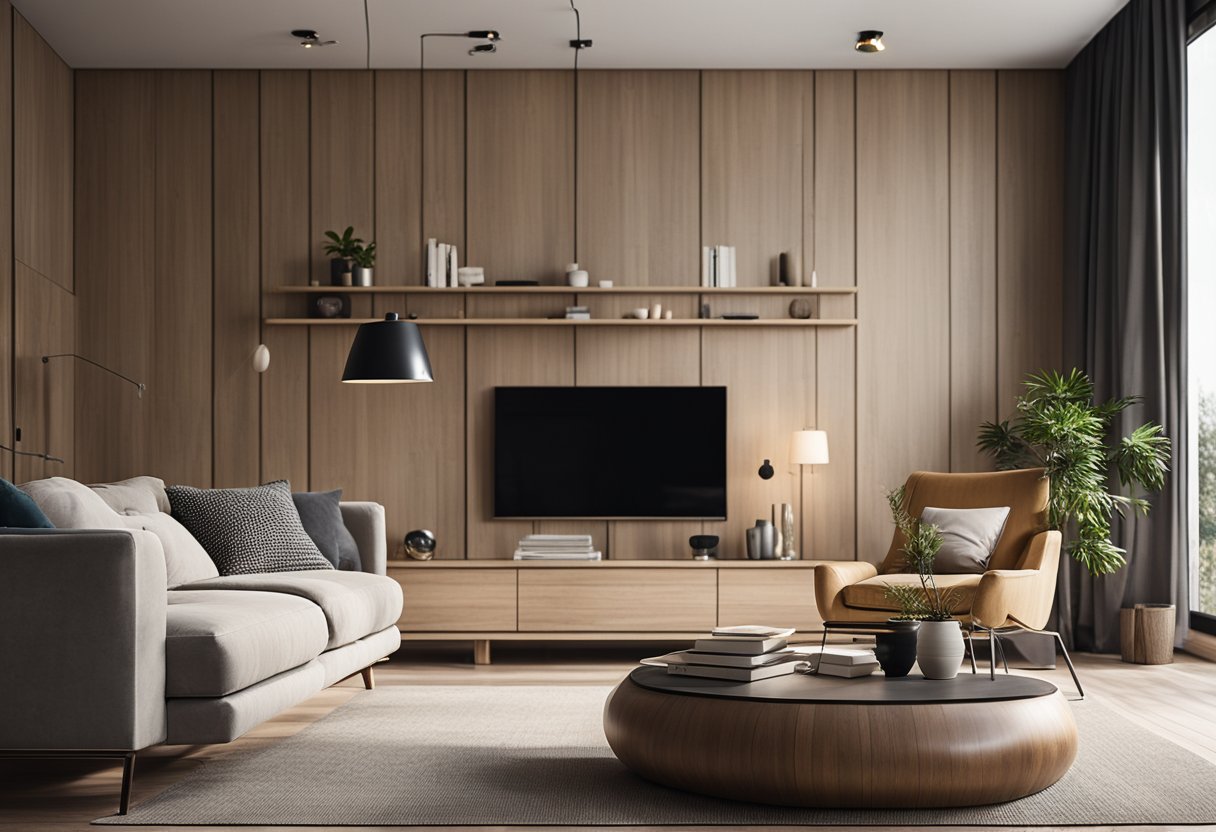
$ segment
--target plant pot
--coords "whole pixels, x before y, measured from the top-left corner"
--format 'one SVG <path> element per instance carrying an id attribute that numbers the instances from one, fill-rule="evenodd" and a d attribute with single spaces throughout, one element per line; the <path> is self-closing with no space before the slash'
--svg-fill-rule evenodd
<path id="1" fill-rule="evenodd" d="M 339 286 L 342 285 L 349 285 L 349 283 L 344 283 L 344 275 L 351 273 L 353 265 L 351 260 L 344 258 L 333 258 L 330 260 L 331 274 L 331 285 Z"/>
<path id="2" fill-rule="evenodd" d="M 353 274 L 353 285 L 358 286 L 369 287 L 373 285 L 373 267 L 355 267 Z"/>
<path id="3" fill-rule="evenodd" d="M 923 676 L 928 679 L 941 680 L 953 679 L 957 676 L 964 657 L 964 643 L 960 625 L 955 619 L 946 621 L 921 621 L 917 636 L 916 658 Z"/>
<path id="4" fill-rule="evenodd" d="M 876 634 L 875 655 L 885 675 L 890 678 L 906 677 L 917 660 L 918 633 L 920 622 L 916 621 L 889 619 L 888 623 L 894 632 Z"/>

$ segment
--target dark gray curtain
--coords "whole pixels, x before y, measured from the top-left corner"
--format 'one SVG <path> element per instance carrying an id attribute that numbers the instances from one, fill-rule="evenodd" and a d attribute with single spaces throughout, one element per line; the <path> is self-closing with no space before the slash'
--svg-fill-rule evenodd
<path id="1" fill-rule="evenodd" d="M 1175 603 L 1178 609 L 1179 644 L 1186 631 L 1188 591 L 1186 491 L 1187 394 L 1185 236 L 1185 79 L 1187 0 L 1131 0 L 1071 63 L 1067 75 L 1068 93 L 1065 328 L 1066 361 L 1090 372 L 1100 397 L 1142 394 L 1143 405 L 1129 409 L 1116 428 L 1123 436 L 1143 420 L 1159 421 L 1174 444 L 1174 458 L 1164 491 L 1152 499 L 1152 515 L 1116 523 L 1114 542 L 1128 551 L 1128 567 L 1114 575 L 1093 579 L 1070 560 L 1062 567 L 1057 598 L 1057 623 L 1067 641 L 1082 649 L 1113 652 L 1119 648 L 1118 609 L 1139 602 Z"/>

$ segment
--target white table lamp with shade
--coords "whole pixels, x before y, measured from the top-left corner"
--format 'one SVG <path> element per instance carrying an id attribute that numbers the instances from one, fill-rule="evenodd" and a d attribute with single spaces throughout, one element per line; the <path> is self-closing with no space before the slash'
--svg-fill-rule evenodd
<path id="1" fill-rule="evenodd" d="M 806 429 L 793 432 L 791 437 L 790 448 L 790 458 L 791 464 L 802 465 L 821 465 L 829 463 L 829 453 L 827 435 L 823 430 Z M 808 553 L 810 540 L 808 528 L 809 523 L 804 522 L 803 533 L 806 537 Z M 803 503 L 801 491 L 802 485 L 800 479 L 800 507 Z"/>

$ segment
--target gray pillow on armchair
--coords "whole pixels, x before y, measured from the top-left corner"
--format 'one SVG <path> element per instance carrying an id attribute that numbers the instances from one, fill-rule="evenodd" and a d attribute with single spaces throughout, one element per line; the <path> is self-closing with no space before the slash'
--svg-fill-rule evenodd
<path id="1" fill-rule="evenodd" d="M 943 543 L 934 562 L 934 574 L 981 574 L 987 570 L 988 563 L 1003 531 L 1011 508 L 1001 507 L 962 509 L 927 507 L 923 510 L 919 521 L 937 526 L 943 539 Z"/>

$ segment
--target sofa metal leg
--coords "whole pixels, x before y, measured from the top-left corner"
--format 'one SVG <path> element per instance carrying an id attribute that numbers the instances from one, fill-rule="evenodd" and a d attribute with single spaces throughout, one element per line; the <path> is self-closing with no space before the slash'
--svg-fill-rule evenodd
<path id="1" fill-rule="evenodd" d="M 374 665 L 370 665 L 362 669 L 361 674 L 364 685 L 366 690 L 372 690 L 375 688 L 374 669 Z"/>
<path id="2" fill-rule="evenodd" d="M 125 815 L 128 813 L 131 789 L 133 778 L 136 753 L 130 752 L 123 756 L 123 770 L 118 815 Z"/>

